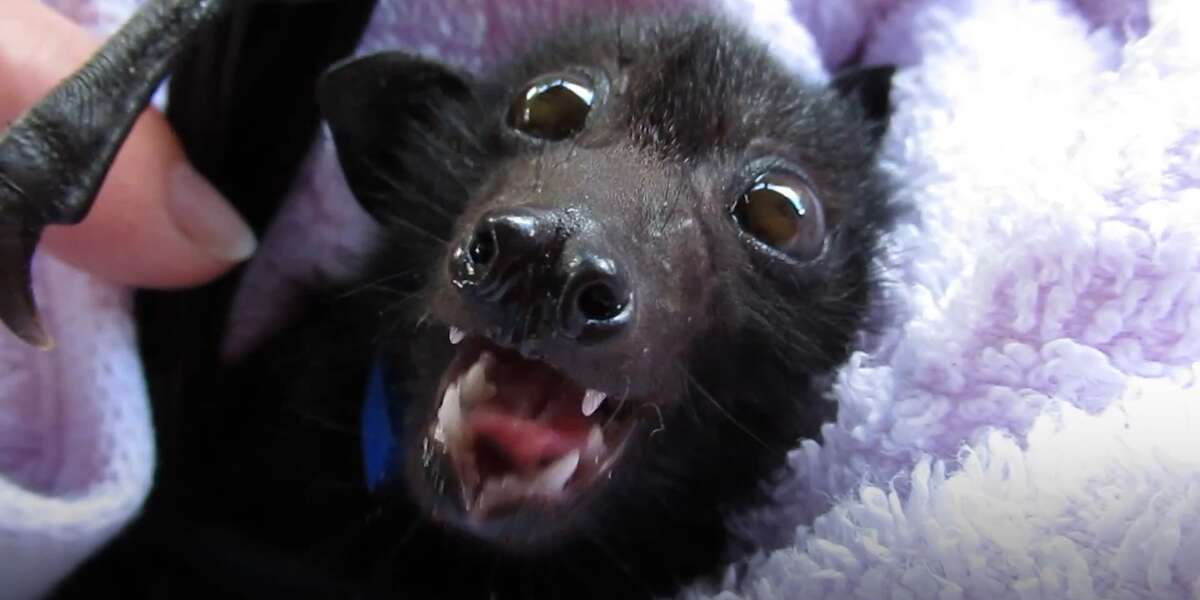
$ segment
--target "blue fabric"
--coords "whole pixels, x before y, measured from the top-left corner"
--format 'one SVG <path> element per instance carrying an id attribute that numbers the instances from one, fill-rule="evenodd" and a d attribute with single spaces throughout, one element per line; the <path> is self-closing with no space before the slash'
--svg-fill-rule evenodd
<path id="1" fill-rule="evenodd" d="M 383 366 L 377 362 L 372 370 L 368 381 L 361 422 L 363 461 L 367 486 L 372 492 L 387 477 L 389 469 L 394 462 L 396 443 L 388 401 Z"/>

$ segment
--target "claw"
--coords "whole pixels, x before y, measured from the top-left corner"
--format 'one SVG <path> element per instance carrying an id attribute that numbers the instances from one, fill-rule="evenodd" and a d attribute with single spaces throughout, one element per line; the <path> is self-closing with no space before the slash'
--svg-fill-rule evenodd
<path id="1" fill-rule="evenodd" d="M 22 229 L 10 230 L 3 227 L 0 231 L 0 318 L 14 334 L 27 343 L 39 349 L 48 350 L 52 348 L 54 343 L 41 324 L 34 301 L 31 284 L 30 264 L 38 235 Z"/>
<path id="2" fill-rule="evenodd" d="M 47 224 L 76 224 L 86 216 L 121 144 L 171 64 L 201 29 L 228 11 L 237 0 L 150 0 L 82 67 L 0 134 L 0 320 L 21 339 L 38 348 L 49 349 L 53 344 L 40 323 L 31 287 L 30 262 L 42 231 Z"/>

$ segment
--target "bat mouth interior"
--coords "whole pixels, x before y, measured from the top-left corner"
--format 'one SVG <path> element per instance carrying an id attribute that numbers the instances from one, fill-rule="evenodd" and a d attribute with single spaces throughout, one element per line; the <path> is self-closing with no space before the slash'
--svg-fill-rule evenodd
<path id="1" fill-rule="evenodd" d="M 571 502 L 593 487 L 616 461 L 632 427 L 632 411 L 623 400 L 610 399 L 605 391 L 584 388 L 551 364 L 524 356 L 519 352 L 452 328 L 449 339 L 459 347 L 438 388 L 440 404 L 428 431 L 428 440 L 443 452 L 457 479 L 460 505 L 470 520 L 481 522 L 525 508 L 551 508 Z"/>

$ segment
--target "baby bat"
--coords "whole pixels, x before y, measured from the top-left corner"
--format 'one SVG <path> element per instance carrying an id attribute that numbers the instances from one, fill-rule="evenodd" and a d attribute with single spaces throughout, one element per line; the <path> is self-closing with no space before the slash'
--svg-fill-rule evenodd
<path id="1" fill-rule="evenodd" d="M 406 53 L 382 53 L 340 63 L 322 77 L 316 94 L 354 197 L 384 229 L 378 247 L 355 281 L 339 290 L 317 290 L 306 316 L 223 375 L 214 395 L 190 411 L 182 448 L 142 520 L 109 554 L 124 564 L 154 562 L 153 581 L 139 595 L 173 597 L 647 598 L 664 595 L 717 568 L 737 551 L 727 519 L 766 501 L 766 488 L 783 472 L 786 452 L 833 415 L 821 383 L 844 360 L 879 291 L 872 264 L 893 214 L 876 154 L 887 121 L 890 67 L 851 70 L 824 87 L 800 81 L 746 33 L 712 16 L 594 18 L 545 37 L 517 59 L 478 78 Z"/>

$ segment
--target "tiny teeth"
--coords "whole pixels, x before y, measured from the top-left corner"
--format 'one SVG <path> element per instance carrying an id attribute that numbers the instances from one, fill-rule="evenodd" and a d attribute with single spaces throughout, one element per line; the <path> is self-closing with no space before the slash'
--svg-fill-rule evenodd
<path id="1" fill-rule="evenodd" d="M 590 458 L 598 461 L 600 456 L 605 450 L 604 438 L 600 424 L 594 424 L 589 432 L 585 448 L 585 457 Z"/>
<path id="2" fill-rule="evenodd" d="M 459 380 L 462 399 L 468 405 L 473 405 L 491 398 L 496 392 L 496 388 L 487 378 L 487 371 L 495 361 L 494 357 L 485 350 L 478 359 Z"/>
<path id="3" fill-rule="evenodd" d="M 445 391 L 442 404 L 439 408 L 437 415 L 437 422 L 434 433 L 435 440 L 445 445 L 458 437 L 462 426 L 459 385 L 455 382 L 451 382 Z"/>
<path id="4" fill-rule="evenodd" d="M 597 390 L 589 389 L 585 393 L 582 402 L 582 412 L 584 416 L 592 416 L 598 409 L 606 398 L 606 394 Z"/>
<path id="5" fill-rule="evenodd" d="M 561 494 L 567 483 L 574 474 L 580 462 L 581 454 L 579 450 L 575 450 L 558 459 L 537 476 L 531 487 L 537 492 L 545 495 L 554 496 Z"/>
<path id="6" fill-rule="evenodd" d="M 519 500 L 524 496 L 525 488 L 515 476 L 510 474 L 500 479 L 489 479 L 484 483 L 483 487 L 475 501 L 473 511 L 479 514 L 485 514 L 496 507 L 512 501 Z"/>
<path id="7" fill-rule="evenodd" d="M 452 345 L 456 345 L 460 343 L 465 337 L 465 333 L 461 330 L 455 327 L 450 327 L 449 332 L 449 341 Z"/>

